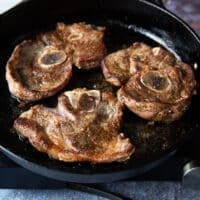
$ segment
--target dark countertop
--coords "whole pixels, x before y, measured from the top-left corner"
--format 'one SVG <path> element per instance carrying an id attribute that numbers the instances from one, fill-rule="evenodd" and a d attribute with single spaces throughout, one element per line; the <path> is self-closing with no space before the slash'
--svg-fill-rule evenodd
<path id="1" fill-rule="evenodd" d="M 106 184 L 102 184 L 101 187 L 106 190 L 121 194 L 131 199 L 138 200 L 142 199 L 149 200 L 195 200 L 200 199 L 200 191 L 196 190 L 197 191 L 187 188 L 183 188 L 180 182 L 146 181 L 122 181 L 113 183 Z M 17 199 L 24 200 L 30 200 L 37 199 L 42 200 L 59 199 L 63 200 L 65 199 L 69 200 L 76 199 L 88 200 L 89 199 L 95 200 L 106 199 L 104 198 L 75 191 L 69 189 L 39 190 L 0 189 L 0 199 L 11 200 Z M 173 12 L 189 23 L 199 34 L 200 32 L 200 0 L 163 0 L 166 7 Z"/>
<path id="2" fill-rule="evenodd" d="M 199 197 L 200 192 L 190 189 L 184 189 L 180 183 L 168 182 L 144 182 L 122 181 L 120 182 L 112 183 L 108 184 L 104 184 L 104 188 L 110 191 L 121 194 L 130 199 L 137 200 L 144 200 L 142 199 L 149 200 L 200 200 L 200 195 Z M 85 200 L 103 200 L 107 198 L 105 198 L 80 192 L 69 190 L 71 189 L 64 189 L 42 190 L 31 190 L 9 189 L 0 189 L 0 199 L 4 200 L 15 200 L 13 199 L 22 200 L 62 200 L 80 200 L 78 199 Z"/>

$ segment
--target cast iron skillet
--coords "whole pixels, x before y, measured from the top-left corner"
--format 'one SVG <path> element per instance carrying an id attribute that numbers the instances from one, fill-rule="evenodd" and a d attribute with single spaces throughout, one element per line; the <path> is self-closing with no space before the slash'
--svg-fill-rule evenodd
<path id="1" fill-rule="evenodd" d="M 200 65 L 200 40 L 192 30 L 180 19 L 157 4 L 161 1 L 154 1 L 151 3 L 145 0 L 83 0 L 78 0 L 68 1 L 64 0 L 56 1 L 45 0 L 41 1 L 34 0 L 24 2 L 0 16 L 0 81 L 1 94 L 0 103 L 0 124 L 1 128 L 0 141 L 0 150 L 10 158 L 20 165 L 36 173 L 59 180 L 84 183 L 89 183 L 106 182 L 133 177 L 145 172 L 158 165 L 176 152 L 185 142 L 198 134 L 200 122 L 200 111 L 198 107 L 200 100 L 199 91 L 193 98 L 190 107 L 181 119 L 176 122 L 169 124 L 156 123 L 152 124 L 139 118 L 125 109 L 123 130 L 128 137 L 136 144 L 136 151 L 129 161 L 122 163 L 99 164 L 77 163 L 66 163 L 54 160 L 50 158 L 46 155 L 35 150 L 27 141 L 21 140 L 12 129 L 12 124 L 15 118 L 23 111 L 29 108 L 32 105 L 24 105 L 20 104 L 10 95 L 5 78 L 5 65 L 15 45 L 25 39 L 30 38 L 37 33 L 53 29 L 56 23 L 62 21 L 66 23 L 85 21 L 92 24 L 106 26 L 107 28 L 105 40 L 108 49 L 108 53 L 132 44 L 135 41 L 142 41 L 154 46 L 159 45 L 164 47 L 175 54 L 179 58 L 193 66 L 197 80 L 200 81 L 200 75 L 198 66 Z M 74 70 L 73 79 L 65 89 L 66 90 L 78 87 L 97 88 L 103 90 L 117 90 L 104 82 L 100 69 L 89 72 Z M 53 106 L 57 97 L 55 96 L 46 100 L 38 102 L 49 106 Z"/>

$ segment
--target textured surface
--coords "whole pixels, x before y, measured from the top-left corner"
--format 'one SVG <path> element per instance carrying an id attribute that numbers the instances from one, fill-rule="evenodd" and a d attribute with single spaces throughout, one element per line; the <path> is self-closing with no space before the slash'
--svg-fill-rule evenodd
<path id="1" fill-rule="evenodd" d="M 140 200 L 155 200 L 153 199 L 160 200 L 199 200 L 199 191 L 195 191 L 190 189 L 183 189 L 179 183 L 165 182 L 127 182 L 123 181 L 125 182 L 121 182 L 110 184 L 103 184 L 102 188 L 113 192 L 118 193 L 129 199 Z M 35 200 L 33 199 L 42 200 L 49 200 L 54 199 L 71 200 L 75 199 L 88 200 L 88 199 L 95 200 L 105 200 L 106 198 L 80 192 L 70 190 L 70 189 L 45 190 L 18 190 L 14 189 L 12 190 L 4 189 L 0 191 L 0 199 L 5 200 L 3 199 L 10 200 Z"/>
<path id="2" fill-rule="evenodd" d="M 200 199 L 199 191 L 195 191 L 190 189 L 184 189 L 179 183 L 167 182 L 136 182 L 132 181 L 130 182 L 124 181 L 122 182 L 106 184 L 102 185 L 103 188 L 118 193 L 135 200 L 139 200 L 143 199 L 148 200 L 152 200 L 156 199 L 161 200 L 196 200 Z M 53 190 L 8 190 L 2 189 L 0 192 L 0 200 L 15 200 L 13 199 L 21 200 L 27 200 L 25 199 L 34 200 L 32 199 L 42 200 L 61 199 L 65 200 L 80 199 L 85 200 L 89 199 L 94 200 L 102 200 L 106 198 L 104 198 L 72 191 L 67 189 Z M 200 29 L 200 0 L 165 0 L 166 7 L 171 10 L 192 25 L 192 27 L 199 31 Z M 0 7 L 1 7 L 10 1 L 5 0 L 1 0 Z"/>
<path id="3" fill-rule="evenodd" d="M 199 13 L 200 7 L 200 1 L 198 0 L 163 0 L 164 3 L 167 9 L 168 9 L 180 17 L 188 23 L 199 33 L 200 33 L 200 11 Z"/>
<path id="4" fill-rule="evenodd" d="M 60 190 L 18 190 L 0 190 L 0 199 L 3 200 L 25 200 L 29 199 L 27 200 L 55 200 L 59 199 L 64 200 L 72 200 L 79 199 L 86 200 L 90 199 L 95 200 L 102 200 L 106 199 L 102 197 L 97 197 L 92 195 L 84 194 L 83 193 L 69 190 L 62 189 Z"/>

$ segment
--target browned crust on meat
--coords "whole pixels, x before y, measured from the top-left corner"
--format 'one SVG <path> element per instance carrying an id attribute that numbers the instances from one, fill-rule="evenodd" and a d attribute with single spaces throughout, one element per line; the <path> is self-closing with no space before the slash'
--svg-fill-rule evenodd
<path id="1" fill-rule="evenodd" d="M 133 112 L 140 117 L 147 120 L 156 121 L 171 122 L 179 119 L 187 108 L 190 102 L 190 100 L 183 100 L 178 103 L 172 104 L 163 103 L 157 102 L 151 102 L 139 100 L 134 98 L 127 93 L 125 91 L 123 87 L 118 91 L 118 99 L 122 102 Z"/>
<path id="2" fill-rule="evenodd" d="M 60 66 L 56 66 L 52 69 L 49 70 L 45 69 L 38 68 L 37 64 L 34 64 L 36 57 L 35 53 L 38 54 L 41 50 L 47 46 L 41 40 L 37 40 L 33 41 L 29 39 L 28 41 L 24 41 L 20 44 L 16 46 L 10 58 L 7 63 L 6 68 L 6 81 L 7 79 L 9 89 L 12 95 L 16 97 L 21 100 L 28 101 L 34 101 L 42 99 L 53 95 L 64 87 L 69 81 L 71 77 L 72 71 L 72 67 L 70 58 L 67 58 Z M 32 45 L 37 49 L 38 47 L 38 52 L 33 52 L 29 57 L 29 52 L 23 52 L 27 49 Z M 34 83 L 38 87 L 33 88 Z M 46 80 L 47 86 L 43 85 Z"/>
<path id="3" fill-rule="evenodd" d="M 72 71 L 72 64 L 81 69 L 89 69 L 98 67 L 105 54 L 106 50 L 103 39 L 104 39 L 104 32 L 105 28 L 97 27 L 83 23 L 75 23 L 70 25 L 66 25 L 63 23 L 57 23 L 56 30 L 49 32 L 37 35 L 35 39 L 30 40 L 26 40 L 16 46 L 10 58 L 7 63 L 6 70 L 6 77 L 9 89 L 13 96 L 14 96 L 21 100 L 28 101 L 36 101 L 53 95 L 65 87 L 71 77 Z M 62 53 L 59 53 L 66 56 L 61 59 L 65 62 L 58 63 L 54 66 L 41 64 L 40 58 L 46 48 L 51 48 Z"/>
<path id="4" fill-rule="evenodd" d="M 158 121 L 169 122 L 174 121 L 180 118 L 189 105 L 192 96 L 196 87 L 196 83 L 193 72 L 190 66 L 180 62 L 180 65 L 175 67 L 166 66 L 165 68 L 158 70 L 162 75 L 170 80 L 170 86 L 166 91 L 162 91 L 158 92 L 151 90 L 147 87 L 141 82 L 141 77 L 143 73 L 146 73 L 145 70 L 138 72 L 133 76 L 130 79 L 125 86 L 120 89 L 117 94 L 119 101 L 126 105 L 129 109 L 139 116 L 145 119 L 154 121 Z M 146 71 L 151 71 L 151 69 L 147 68 Z"/>
<path id="5" fill-rule="evenodd" d="M 160 47 L 152 47 L 142 43 L 137 42 L 128 48 L 117 51 L 106 56 L 102 62 L 102 69 L 105 79 L 113 85 L 120 87 L 122 86 L 118 93 L 118 99 L 137 115 L 148 120 L 169 122 L 179 119 L 187 108 L 196 87 L 195 77 L 191 67 L 185 63 L 177 60 L 173 54 Z M 156 85 L 149 86 L 154 83 Z"/>
<path id="6" fill-rule="evenodd" d="M 129 68 L 130 63 L 129 58 L 129 49 L 124 49 L 110 54 L 103 59 L 105 60 L 102 60 L 101 65 L 104 76 L 106 80 L 107 81 L 113 85 L 118 87 L 122 85 L 127 82 L 127 81 L 130 77 Z"/>
<path id="7" fill-rule="evenodd" d="M 95 68 L 100 66 L 101 61 L 104 57 L 106 53 L 106 48 L 104 42 L 104 33 L 105 29 L 104 27 L 100 27 L 94 26 L 84 23 L 75 23 L 71 25 L 66 25 L 63 23 L 58 23 L 56 29 L 58 34 L 63 42 L 65 46 L 65 50 L 67 54 L 71 54 L 73 59 L 73 64 L 80 69 L 90 69 Z"/>
<path id="8" fill-rule="evenodd" d="M 153 48 L 141 42 L 135 42 L 128 48 L 116 51 L 106 56 L 102 62 L 101 66 L 106 80 L 112 84 L 119 87 L 120 86 L 124 85 L 129 79 L 134 74 L 142 69 L 147 66 L 154 68 L 159 68 L 163 66 L 165 64 L 172 66 L 176 64 L 176 60 L 174 56 L 169 52 L 159 47 L 155 47 Z"/>
<path id="9" fill-rule="evenodd" d="M 67 118 L 61 113 L 59 113 L 59 110 L 46 108 L 40 105 L 32 107 L 27 111 L 21 114 L 18 119 L 15 120 L 14 127 L 20 135 L 28 139 L 31 144 L 39 151 L 46 153 L 52 158 L 67 162 L 81 162 L 83 161 L 97 163 L 99 163 L 128 160 L 135 150 L 135 148 L 131 143 L 129 139 L 125 138 L 124 134 L 119 132 L 122 118 L 122 109 L 121 105 L 111 93 L 105 92 L 101 94 L 101 100 L 93 110 L 85 111 L 84 107 L 76 108 L 73 113 L 77 117 L 75 121 Z M 84 94 L 88 91 L 84 89 L 76 89 L 76 91 Z M 65 99 L 60 98 L 60 101 L 64 101 Z M 109 107 L 107 112 L 107 107 Z"/>

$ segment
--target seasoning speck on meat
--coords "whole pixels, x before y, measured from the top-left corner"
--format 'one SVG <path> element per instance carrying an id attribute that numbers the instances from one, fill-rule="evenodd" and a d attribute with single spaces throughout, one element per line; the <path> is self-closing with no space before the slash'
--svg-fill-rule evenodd
<path id="1" fill-rule="evenodd" d="M 68 83 L 72 74 L 72 64 L 79 68 L 88 70 L 93 68 L 100 67 L 100 63 L 105 55 L 106 49 L 104 43 L 104 34 L 105 28 L 101 27 L 98 27 L 83 23 L 77 23 L 66 25 L 63 23 L 58 23 L 55 30 L 37 35 L 34 39 L 24 41 L 17 45 L 7 63 L 6 70 L 6 78 L 10 92 L 20 100 L 29 101 L 36 101 L 53 95 L 65 87 Z"/>
<path id="2" fill-rule="evenodd" d="M 123 161 L 129 159 L 135 148 L 127 138 L 120 131 L 122 116 L 122 110 L 121 105 L 111 93 L 107 92 L 101 92 L 97 90 L 78 89 L 71 91 L 64 92 L 58 99 L 58 103 L 57 107 L 52 109 L 39 105 L 32 107 L 27 111 L 21 114 L 14 122 L 14 127 L 19 134 L 23 137 L 28 138 L 29 142 L 39 151 L 47 153 L 50 157 L 67 162 L 75 162 L 84 161 L 98 163 L 117 161 Z"/>
<path id="3" fill-rule="evenodd" d="M 181 61 L 179 61 L 169 52 L 159 47 L 155 47 L 153 48 L 142 43 L 135 43 L 129 48 L 122 51 L 127 51 L 129 52 L 128 56 L 129 62 L 124 69 L 126 72 L 126 78 L 122 79 L 117 79 L 119 84 L 122 85 L 117 94 L 119 101 L 124 104 L 133 112 L 142 118 L 153 121 L 171 122 L 180 118 L 188 107 L 192 96 L 193 96 L 196 86 L 194 74 L 191 67 L 187 64 Z M 109 73 L 113 73 L 114 77 L 117 70 L 112 70 L 115 66 L 108 65 Z M 135 69 L 132 72 L 128 71 L 131 67 Z M 107 80 L 112 82 L 112 78 Z M 134 62 L 134 66 L 130 64 Z M 120 77 L 116 73 L 116 77 Z M 115 53 L 117 57 L 117 53 Z M 105 74 L 106 78 L 107 74 Z"/>

